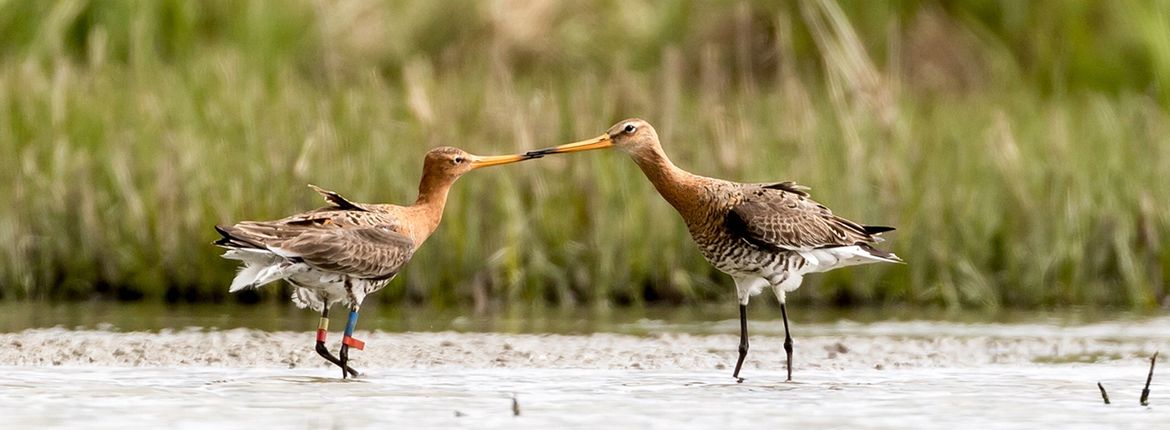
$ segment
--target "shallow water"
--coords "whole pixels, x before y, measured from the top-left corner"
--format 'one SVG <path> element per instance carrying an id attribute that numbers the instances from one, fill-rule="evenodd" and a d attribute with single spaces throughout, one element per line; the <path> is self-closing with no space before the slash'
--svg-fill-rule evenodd
<path id="1" fill-rule="evenodd" d="M 800 371 L 798 383 L 784 383 L 781 372 L 752 370 L 743 384 L 736 384 L 723 372 L 681 372 L 573 369 L 567 370 L 537 369 L 428 370 L 374 369 L 358 380 L 341 381 L 333 371 L 211 368 L 0 368 L 0 413 L 7 428 L 81 427 L 90 428 L 359 428 L 408 424 L 412 428 L 551 428 L 695 428 L 772 426 L 818 428 L 1161 428 L 1170 422 L 1170 402 L 1154 397 L 1152 407 L 1139 407 L 1137 398 L 1145 370 L 1139 366 L 1104 366 L 1065 365 L 1053 366 L 824 371 Z M 1097 380 L 1105 382 L 1114 403 L 1104 406 L 1094 385 Z M 1170 384 L 1155 383 L 1154 393 L 1170 393 Z M 512 397 L 516 397 L 521 415 L 513 416 Z"/>
<path id="2" fill-rule="evenodd" d="M 784 333 L 781 323 L 759 306 L 752 317 L 753 348 L 740 385 L 728 376 L 739 322 L 723 307 L 691 309 L 571 310 L 514 310 L 476 315 L 458 311 L 376 308 L 364 310 L 360 330 L 373 330 L 374 347 L 357 355 L 362 379 L 342 381 L 334 368 L 324 368 L 307 343 L 316 319 L 305 311 L 279 306 L 185 306 L 86 304 L 61 305 L 0 303 L 0 333 L 9 332 L 0 344 L 12 359 L 0 363 L 0 428 L 354 428 L 398 426 L 413 428 L 741 428 L 769 426 L 819 428 L 1164 428 L 1170 421 L 1170 373 L 1165 360 L 1154 376 L 1150 407 L 1137 405 L 1152 351 L 1170 351 L 1170 318 L 1164 315 L 1088 315 L 1077 312 L 939 315 L 869 310 L 843 313 L 798 309 L 793 319 L 797 348 L 796 383 L 785 383 L 778 339 Z M 196 352 L 205 341 L 223 366 L 173 365 L 177 360 L 123 368 L 117 350 L 158 360 L 163 350 Z M 283 368 L 280 359 L 241 364 L 253 355 L 231 356 L 234 347 L 263 345 L 254 355 L 298 356 L 296 368 Z M 480 332 L 531 333 L 624 333 L 636 336 L 566 336 L 514 335 L 505 338 Z M 1104 383 L 1114 404 L 1103 405 L 1096 382 Z M 512 396 L 516 397 L 521 414 L 513 417 Z M 45 327 L 88 330 L 26 330 Z M 556 354 L 581 354 L 577 361 Z M 273 331 L 229 330 L 243 327 Z"/>

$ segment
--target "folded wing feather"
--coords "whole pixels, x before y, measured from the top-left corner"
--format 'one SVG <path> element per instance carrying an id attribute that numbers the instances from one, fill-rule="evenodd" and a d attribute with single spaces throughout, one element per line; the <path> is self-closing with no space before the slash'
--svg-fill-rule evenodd
<path id="1" fill-rule="evenodd" d="M 747 241 L 763 248 L 778 251 L 783 250 L 806 251 L 818 248 L 875 243 L 878 239 L 866 231 L 866 227 L 835 215 L 826 207 L 808 198 L 807 188 L 788 182 L 773 184 L 748 186 L 743 190 L 744 198 L 729 210 L 725 218 L 725 224 L 730 231 Z"/>

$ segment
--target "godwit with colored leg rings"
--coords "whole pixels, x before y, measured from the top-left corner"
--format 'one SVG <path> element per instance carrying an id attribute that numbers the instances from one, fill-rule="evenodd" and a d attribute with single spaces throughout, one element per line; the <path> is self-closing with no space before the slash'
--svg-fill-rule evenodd
<path id="1" fill-rule="evenodd" d="M 253 288 L 282 279 L 295 286 L 291 299 L 300 308 L 310 307 L 321 313 L 316 340 L 316 351 L 327 360 L 341 368 L 343 377 L 359 375 L 347 364 L 349 348 L 364 349 L 364 343 L 352 337 L 361 304 L 366 296 L 384 287 L 411 258 L 414 253 L 439 225 L 450 187 L 462 175 L 476 168 L 512 163 L 536 157 L 526 155 L 476 156 L 457 148 L 439 147 L 426 154 L 417 200 L 410 206 L 354 203 L 333 192 L 310 186 L 328 201 L 328 206 L 274 221 L 246 221 L 230 226 L 217 226 L 216 230 L 223 236 L 215 244 L 228 249 L 223 257 L 242 261 L 244 265 L 231 283 L 230 292 Z M 325 347 L 329 306 L 342 302 L 350 311 L 338 358 Z"/>
<path id="2" fill-rule="evenodd" d="M 798 289 L 805 274 L 827 271 L 844 266 L 881 262 L 902 262 L 896 255 L 871 247 L 881 240 L 878 235 L 894 228 L 862 225 L 835 215 L 827 208 L 809 198 L 808 189 L 789 182 L 746 184 L 695 175 L 675 166 L 664 153 L 655 130 L 643 119 L 629 119 L 618 123 L 599 137 L 526 153 L 535 156 L 614 147 L 630 155 L 663 198 L 677 210 L 684 220 L 693 239 L 708 262 L 734 279 L 739 300 L 741 338 L 733 377 L 742 382 L 739 374 L 749 347 L 746 310 L 750 298 L 769 285 L 778 298 L 784 324 L 787 380 L 792 381 L 792 340 L 789 332 L 785 293 Z"/>

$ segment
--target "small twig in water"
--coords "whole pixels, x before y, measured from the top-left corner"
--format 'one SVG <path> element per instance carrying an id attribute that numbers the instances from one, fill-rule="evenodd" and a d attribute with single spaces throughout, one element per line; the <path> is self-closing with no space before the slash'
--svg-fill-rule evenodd
<path id="1" fill-rule="evenodd" d="M 513 394 L 512 399 L 512 411 L 514 416 L 520 416 L 521 414 L 519 405 L 518 400 L 515 394 Z"/>
<path id="2" fill-rule="evenodd" d="M 1150 391 L 1149 387 L 1151 383 L 1158 353 L 1157 350 L 1151 358 L 1150 363 L 1150 368 L 1145 386 L 1141 393 L 1140 402 L 1141 406 L 1148 406 L 1148 399 Z"/>
<path id="3" fill-rule="evenodd" d="M 1105 389 L 1102 384 L 1098 381 L 1097 385 L 1099 389 L 1104 402 L 1107 405 L 1111 403 L 1109 399 L 1108 395 Z"/>

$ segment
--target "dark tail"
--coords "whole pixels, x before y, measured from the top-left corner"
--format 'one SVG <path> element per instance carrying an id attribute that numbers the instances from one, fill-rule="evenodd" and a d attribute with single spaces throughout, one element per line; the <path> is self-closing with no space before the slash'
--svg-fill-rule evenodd
<path id="1" fill-rule="evenodd" d="M 235 248 L 263 248 L 263 246 L 233 233 L 234 227 L 217 225 L 216 224 L 215 229 L 222 237 L 214 242 L 213 244 L 224 247 Z"/>
<path id="2" fill-rule="evenodd" d="M 893 253 L 875 248 L 865 243 L 860 242 L 856 244 L 871 255 L 878 258 L 889 262 L 902 263 L 902 259 Z"/>
<path id="3" fill-rule="evenodd" d="M 895 227 L 883 226 L 875 226 L 867 225 L 863 226 L 864 232 L 867 234 L 874 235 L 886 232 L 895 230 Z"/>

